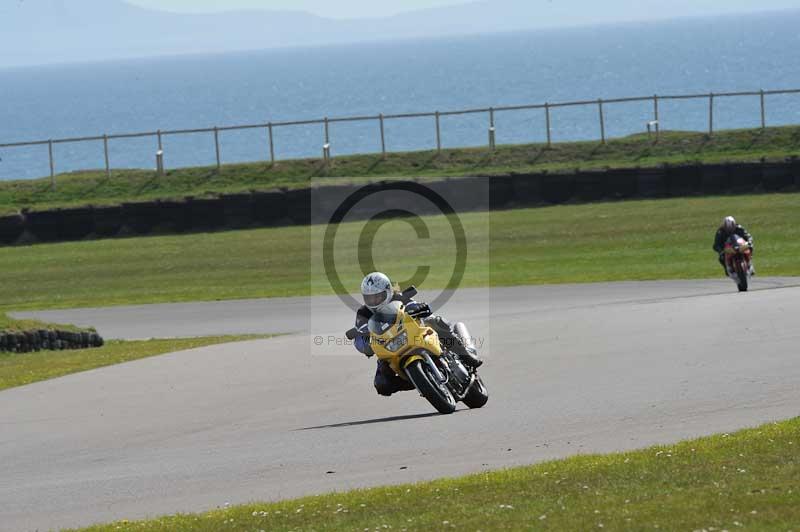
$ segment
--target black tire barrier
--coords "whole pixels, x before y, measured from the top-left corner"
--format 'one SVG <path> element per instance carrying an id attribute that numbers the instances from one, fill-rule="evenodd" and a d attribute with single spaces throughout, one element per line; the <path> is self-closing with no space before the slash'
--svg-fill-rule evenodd
<path id="1" fill-rule="evenodd" d="M 701 193 L 701 174 L 700 167 L 695 165 L 687 165 L 685 166 L 666 166 L 665 169 L 668 191 L 668 195 L 674 197 L 696 195 Z"/>
<path id="2" fill-rule="evenodd" d="M 516 174 L 511 176 L 511 184 L 514 196 L 514 202 L 521 207 L 533 207 L 537 205 L 541 205 L 545 200 L 542 191 L 542 183 L 545 178 L 545 174 Z"/>
<path id="3" fill-rule="evenodd" d="M 123 227 L 128 229 L 138 235 L 146 235 L 151 234 L 160 221 L 160 202 L 156 201 L 151 202 L 133 203 L 123 203 L 122 206 Z"/>
<path id="4" fill-rule="evenodd" d="M 98 333 L 86 331 L 77 332 L 50 330 L 32 330 L 21 332 L 0 332 L 0 352 L 15 353 L 26 353 L 44 351 L 77 350 L 81 349 L 98 348 L 104 346 L 104 340 Z"/>
<path id="5" fill-rule="evenodd" d="M 545 177 L 544 173 L 543 174 L 514 175 L 510 178 L 512 189 L 513 198 L 516 204 L 520 206 L 530 207 L 544 203 L 542 192 L 542 182 Z M 491 194 L 492 189 L 490 185 L 489 189 Z"/>
<path id="6" fill-rule="evenodd" d="M 448 180 L 448 194 L 444 197 L 453 198 L 453 207 L 458 212 L 471 212 L 475 211 L 480 212 L 488 210 L 490 207 L 489 182 L 487 177 L 467 177 L 465 178 L 456 178 Z"/>
<path id="7" fill-rule="evenodd" d="M 587 171 L 585 172 L 579 172 L 573 177 L 574 185 L 573 194 L 575 198 L 581 201 L 594 201 L 601 200 L 607 197 L 607 171 Z"/>
<path id="8" fill-rule="evenodd" d="M 11 244 L 18 240 L 25 230 L 25 218 L 20 214 L 0 217 L 0 244 L 5 245 Z"/>
<path id="9" fill-rule="evenodd" d="M 353 194 L 363 187 L 355 185 L 334 185 L 332 186 L 312 188 L 311 197 L 312 204 L 311 209 L 312 216 L 311 219 L 311 224 L 326 224 L 337 209 L 341 205 Z M 348 213 L 346 219 L 357 218 L 362 218 L 369 215 L 367 214 L 372 211 L 365 210 L 365 206 L 360 201 Z"/>
<path id="10" fill-rule="evenodd" d="M 94 225 L 94 235 L 99 238 L 108 238 L 113 237 L 119 234 L 123 225 L 123 214 L 121 206 L 106 206 L 102 207 L 95 207 L 93 211 Z"/>
<path id="11" fill-rule="evenodd" d="M 186 201 L 178 200 L 163 200 L 158 202 L 158 222 L 153 228 L 154 233 L 167 234 L 182 233 L 192 229 L 192 220 L 188 206 Z"/>
<path id="12" fill-rule="evenodd" d="M 295 189 L 286 191 L 284 195 L 287 206 L 287 216 L 293 225 L 309 225 L 311 218 L 311 188 Z"/>
<path id="13" fill-rule="evenodd" d="M 666 178 L 666 169 L 662 167 L 660 168 L 643 168 L 638 171 L 637 180 L 637 196 L 641 197 L 654 198 L 666 197 L 669 191 L 668 182 Z"/>
<path id="14" fill-rule="evenodd" d="M 257 225 L 268 226 L 285 225 L 287 222 L 287 204 L 284 197 L 284 193 L 280 191 L 269 191 L 265 192 L 253 192 L 254 216 Z"/>
<path id="15" fill-rule="evenodd" d="M 786 164 L 764 163 L 762 166 L 762 182 L 763 186 L 766 191 L 778 191 L 783 190 L 794 185 L 794 177 L 792 173 L 792 166 Z"/>
<path id="16" fill-rule="evenodd" d="M 762 163 L 742 163 L 740 164 L 732 164 L 728 165 L 729 177 L 729 191 L 733 192 L 742 193 L 759 189 L 762 183 Z"/>
<path id="17" fill-rule="evenodd" d="M 61 222 L 59 233 L 59 241 L 65 241 L 80 240 L 85 238 L 95 232 L 95 225 L 94 210 L 92 206 L 87 207 L 73 208 L 60 210 Z"/>
<path id="18" fill-rule="evenodd" d="M 793 178 L 793 183 L 794 187 L 800 187 L 800 158 L 792 157 L 787 160 L 787 165 L 788 164 L 790 168 L 790 172 Z"/>
<path id="19" fill-rule="evenodd" d="M 635 197 L 638 192 L 638 184 L 637 177 L 640 170 L 636 168 L 630 169 L 610 169 L 606 171 L 605 178 L 607 197 L 613 199 L 625 199 Z"/>
<path id="20" fill-rule="evenodd" d="M 226 227 L 234 229 L 241 229 L 251 227 L 254 223 L 254 200 L 252 194 L 234 194 L 223 196 L 222 198 L 224 217 L 226 223 Z"/>
<path id="21" fill-rule="evenodd" d="M 187 202 L 190 218 L 190 227 L 196 231 L 211 231 L 221 229 L 225 227 L 225 213 L 223 200 L 216 198 L 214 199 L 191 199 Z"/>
<path id="22" fill-rule="evenodd" d="M 722 191 L 728 190 L 730 186 L 729 173 L 729 166 L 724 164 L 716 164 L 712 165 L 705 165 L 701 167 L 700 174 L 701 184 L 700 189 L 703 194 L 718 194 Z"/>
<path id="23" fill-rule="evenodd" d="M 29 212 L 25 213 L 26 226 L 26 230 L 32 234 L 38 241 L 45 242 L 57 242 L 61 240 L 62 211 L 58 210 L 47 211 Z"/>
<path id="24" fill-rule="evenodd" d="M 545 202 L 553 204 L 560 204 L 565 203 L 575 196 L 575 176 L 571 174 L 544 174 L 540 180 L 540 188 L 542 197 Z"/>
<path id="25" fill-rule="evenodd" d="M 514 177 L 510 176 L 498 176 L 491 177 L 489 181 L 490 209 L 495 210 L 505 208 L 512 205 L 516 200 L 514 184 Z"/>
<path id="26" fill-rule="evenodd" d="M 120 206 L 102 206 L 29 212 L 0 218 L 0 246 L 137 235 L 166 234 L 260 227 L 269 227 L 325 223 L 324 213 L 330 213 L 362 185 L 335 185 L 310 189 L 278 190 L 225 195 L 218 198 L 189 198 L 124 204 Z M 424 184 L 450 200 L 457 212 L 465 212 L 608 199 L 678 197 L 704 194 L 745 193 L 763 191 L 777 191 L 800 188 L 800 159 L 792 158 L 782 162 L 669 165 L 651 168 L 632 168 L 554 173 L 513 174 L 504 176 L 451 178 Z M 369 211 L 356 206 L 348 215 L 348 219 L 363 219 Z M 409 211 L 425 214 L 428 206 L 418 202 Z M 369 185 L 378 191 L 392 182 L 376 182 Z M 385 205 L 385 209 L 400 208 L 396 205 Z M 431 205 L 431 214 L 438 213 Z"/>

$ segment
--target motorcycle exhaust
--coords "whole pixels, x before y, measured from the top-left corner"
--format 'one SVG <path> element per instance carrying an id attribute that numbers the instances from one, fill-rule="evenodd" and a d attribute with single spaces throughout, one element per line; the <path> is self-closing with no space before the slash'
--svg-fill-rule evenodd
<path id="1" fill-rule="evenodd" d="M 474 340 L 471 336 L 465 324 L 461 322 L 457 322 L 454 327 L 454 331 L 458 337 L 462 340 L 465 348 L 472 351 L 477 352 Z"/>

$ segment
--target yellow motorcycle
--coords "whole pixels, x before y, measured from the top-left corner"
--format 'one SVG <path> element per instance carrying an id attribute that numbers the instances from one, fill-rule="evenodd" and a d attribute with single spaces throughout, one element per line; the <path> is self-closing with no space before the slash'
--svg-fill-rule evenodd
<path id="1" fill-rule="evenodd" d="M 442 414 L 454 413 L 458 402 L 463 402 L 468 408 L 481 408 L 488 402 L 488 392 L 477 371 L 468 369 L 460 360 L 456 352 L 442 342 L 434 329 L 425 325 L 425 318 L 431 314 L 427 306 L 420 312 L 415 309 L 408 309 L 405 303 L 396 301 L 386 305 L 377 311 L 363 328 L 353 328 L 346 333 L 347 338 L 352 341 L 361 336 L 368 340 L 376 356 L 387 361 L 396 374 L 405 380 L 410 381 L 423 397 Z M 408 301 L 417 293 L 413 287 L 403 292 L 404 299 Z"/>

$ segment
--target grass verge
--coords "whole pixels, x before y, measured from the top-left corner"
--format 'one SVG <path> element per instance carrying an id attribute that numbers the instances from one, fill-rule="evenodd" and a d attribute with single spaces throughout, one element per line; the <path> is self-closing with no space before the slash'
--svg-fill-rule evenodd
<path id="1" fill-rule="evenodd" d="M 0 391 L 11 388 L 89 370 L 164 354 L 212 345 L 256 339 L 265 336 L 224 336 L 218 337 L 138 341 L 111 341 L 101 348 L 66 351 L 44 351 L 24 354 L 0 353 Z"/>
<path id="2" fill-rule="evenodd" d="M 21 332 L 35 330 L 59 330 L 75 332 L 83 330 L 72 325 L 65 325 L 45 323 L 40 321 L 27 319 L 23 320 L 13 319 L 6 314 L 0 312 L 0 332 Z"/>
<path id="3" fill-rule="evenodd" d="M 722 275 L 711 247 L 715 230 L 723 216 L 733 213 L 755 236 L 757 247 L 756 262 L 761 276 L 800 275 L 800 193 L 615 202 L 469 214 L 460 216 L 468 234 L 483 234 L 461 286 L 494 286 L 635 280 L 715 278 Z M 266 297 L 293 296 L 331 293 L 324 276 L 310 276 L 312 242 L 322 242 L 322 226 L 280 228 L 201 234 L 64 243 L 0 249 L 0 277 L 3 281 L 3 300 L 0 311 Z M 394 221 L 382 226 L 377 236 L 381 252 L 376 255 L 376 266 L 399 279 L 412 276 L 420 264 L 431 265 L 431 274 L 420 289 L 445 287 L 453 270 L 452 233 L 445 217 L 426 218 L 432 238 L 417 240 L 405 221 Z M 343 283 L 357 291 L 362 275 L 357 262 L 359 236 L 364 224 L 352 223 L 340 227 L 343 259 L 336 262 Z"/>
<path id="4" fill-rule="evenodd" d="M 602 456 L 582 456 L 532 466 L 413 485 L 365 490 L 269 504 L 254 504 L 195 515 L 181 515 L 141 522 L 123 522 L 85 529 L 92 532 L 119 530 L 159 531 L 360 530 L 682 530 L 796 530 L 800 519 L 800 418 L 730 435 L 726 434 L 640 451 Z"/>
<path id="5" fill-rule="evenodd" d="M 358 182 L 391 177 L 429 177 L 501 174 L 511 172 L 572 170 L 578 167 L 585 168 L 652 166 L 667 163 L 742 161 L 756 161 L 763 158 L 782 160 L 787 156 L 800 155 L 800 126 L 720 131 L 710 138 L 707 134 L 688 132 L 663 132 L 658 143 L 653 143 L 645 134 L 610 140 L 605 144 L 594 142 L 555 143 L 549 148 L 543 144 L 501 146 L 493 153 L 484 148 L 454 149 L 389 154 L 385 159 L 378 155 L 359 155 L 336 157 L 329 170 L 317 159 L 279 161 L 275 166 L 263 162 L 225 165 L 219 170 L 212 166 L 170 170 L 164 178 L 149 170 L 120 170 L 107 177 L 103 171 L 76 172 L 57 176 L 57 188 L 52 188 L 49 178 L 0 182 L 0 214 L 15 212 L 22 208 L 43 209 L 91 204 L 98 205 L 189 196 L 205 197 L 228 193 L 284 187 L 306 187 L 313 178 L 324 178 L 332 182 Z"/>

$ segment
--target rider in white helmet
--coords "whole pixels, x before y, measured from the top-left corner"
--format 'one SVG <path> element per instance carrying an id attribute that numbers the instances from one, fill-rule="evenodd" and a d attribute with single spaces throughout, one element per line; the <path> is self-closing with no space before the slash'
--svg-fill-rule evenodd
<path id="1" fill-rule="evenodd" d="M 716 233 L 713 248 L 719 254 L 719 261 L 725 272 L 725 276 L 729 275 L 725 264 L 724 249 L 725 243 L 731 236 L 736 235 L 741 237 L 748 241 L 752 251 L 754 252 L 754 245 L 752 236 L 743 226 L 738 224 L 733 216 L 727 216 L 723 221 Z M 755 276 L 755 269 L 751 265 L 752 273 Z"/>
<path id="2" fill-rule="evenodd" d="M 413 308 L 417 314 L 424 317 L 425 324 L 435 330 L 443 344 L 453 349 L 465 365 L 476 368 L 482 364 L 471 338 L 461 338 L 451 324 L 439 316 L 432 314 L 427 304 L 406 299 L 398 292 L 394 290 L 392 283 L 388 276 L 377 271 L 365 277 L 360 287 L 365 304 L 356 313 L 356 327 L 361 327 L 366 324 L 376 311 L 379 311 L 382 306 L 393 301 L 402 301 L 408 310 Z M 389 396 L 396 392 L 415 389 L 413 384 L 397 376 L 386 361 L 378 360 L 374 383 L 376 390 L 380 395 Z M 356 349 L 371 358 L 374 354 L 367 337 L 358 337 L 355 341 Z M 463 327 L 462 323 L 455 327 Z"/>

